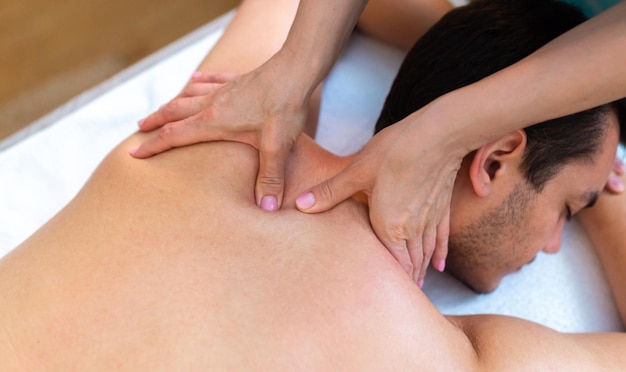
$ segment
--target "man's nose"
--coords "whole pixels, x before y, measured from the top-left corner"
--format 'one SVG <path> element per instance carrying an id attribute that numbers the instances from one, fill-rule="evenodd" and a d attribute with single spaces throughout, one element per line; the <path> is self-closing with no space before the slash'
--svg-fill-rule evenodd
<path id="1" fill-rule="evenodd" d="M 545 246 L 543 250 L 546 253 L 556 253 L 559 251 L 561 244 L 563 229 L 566 218 L 562 217 L 557 224 L 549 240 Z"/>

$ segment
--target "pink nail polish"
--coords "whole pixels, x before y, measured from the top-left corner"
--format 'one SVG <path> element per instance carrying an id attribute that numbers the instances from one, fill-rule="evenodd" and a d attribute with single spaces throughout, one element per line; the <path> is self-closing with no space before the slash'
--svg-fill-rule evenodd
<path id="1" fill-rule="evenodd" d="M 609 180 L 610 186 L 611 184 L 612 189 L 618 192 L 622 192 L 624 190 L 624 186 L 620 179 L 616 177 L 614 179 L 613 177 Z"/>
<path id="2" fill-rule="evenodd" d="M 137 123 L 139 127 L 141 127 L 145 121 L 145 119 L 142 119 L 137 122 L 139 123 Z"/>
<path id="3" fill-rule="evenodd" d="M 192 73 L 192 78 L 197 78 L 202 76 L 202 73 L 198 71 L 196 71 Z"/>
<path id="4" fill-rule="evenodd" d="M 311 208 L 315 203 L 316 202 L 315 197 L 312 192 L 307 192 L 307 193 L 300 195 L 296 200 L 296 204 L 299 209 L 301 209 L 305 210 Z"/>
<path id="5" fill-rule="evenodd" d="M 131 156 L 134 156 L 137 151 L 139 148 L 140 147 L 136 147 L 132 149 L 131 149 L 129 153 L 130 153 Z"/>
<path id="6" fill-rule="evenodd" d="M 423 288 L 424 283 L 424 279 L 420 279 L 422 280 L 419 280 L 417 284 L 418 284 L 419 288 Z"/>
<path id="7" fill-rule="evenodd" d="M 274 196 L 264 196 L 262 199 L 261 204 L 261 208 L 266 211 L 276 211 L 278 208 L 277 198 Z"/>
<path id="8" fill-rule="evenodd" d="M 445 259 L 441 259 L 436 263 L 435 268 L 437 271 L 442 272 L 445 270 L 445 266 L 446 262 Z"/>

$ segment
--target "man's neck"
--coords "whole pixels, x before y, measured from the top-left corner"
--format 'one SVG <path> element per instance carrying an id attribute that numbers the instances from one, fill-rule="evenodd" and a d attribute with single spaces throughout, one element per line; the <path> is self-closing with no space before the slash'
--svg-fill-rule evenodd
<path id="1" fill-rule="evenodd" d="M 343 157 L 338 156 L 326 150 L 313 141 L 311 138 L 305 135 L 300 135 L 297 140 L 289 155 L 286 167 L 286 182 L 283 206 L 289 208 L 295 208 L 295 199 L 303 192 L 321 182 L 337 174 L 349 164 L 355 155 Z"/>

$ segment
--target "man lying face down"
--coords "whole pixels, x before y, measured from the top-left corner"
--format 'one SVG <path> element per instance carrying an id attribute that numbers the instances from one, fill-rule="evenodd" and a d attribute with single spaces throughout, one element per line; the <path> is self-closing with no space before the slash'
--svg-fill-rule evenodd
<path id="1" fill-rule="evenodd" d="M 559 249 L 563 225 L 571 215 L 582 209 L 593 205 L 601 189 L 596 181 L 606 176 L 605 166 L 614 153 L 618 128 L 618 112 L 622 112 L 623 100 L 569 116 L 547 121 L 508 134 L 466 156 L 458 173 L 452 196 L 449 250 L 447 270 L 477 292 L 490 292 L 498 286 L 503 276 L 516 271 L 532 260 L 538 252 L 556 253 Z M 377 132 L 405 117 L 441 95 L 479 80 L 523 58 L 551 40 L 586 20 L 581 12 L 566 4 L 552 1 L 526 1 L 498 2 L 480 1 L 448 13 L 418 41 L 406 57 L 390 91 L 376 127 Z"/>
<path id="2" fill-rule="evenodd" d="M 108 154 L 76 197 L 36 233 L 0 260 L 0 365 L 3 371 L 58 370 L 305 370 L 320 371 L 349 370 L 420 370 L 465 371 L 506 370 L 520 366 L 533 370 L 618 369 L 626 363 L 624 334 L 562 334 L 520 319 L 491 315 L 443 317 L 379 241 L 369 224 L 367 205 L 362 199 L 348 199 L 326 213 L 311 215 L 295 210 L 295 198 L 308 188 L 332 176 L 349 164 L 352 159 L 331 154 L 304 135 L 299 137 L 288 159 L 284 208 L 271 214 L 256 207 L 253 191 L 259 165 L 258 150 L 239 142 L 213 142 L 178 148 L 141 161 L 127 154 L 150 134 L 135 133 Z M 455 188 L 454 233 L 458 234 L 480 218 L 468 216 L 476 210 L 497 211 L 494 228 L 509 235 L 517 215 L 533 214 L 541 202 L 543 223 L 553 225 L 533 246 L 531 257 L 562 223 L 567 205 L 574 212 L 583 207 L 604 186 L 613 162 L 618 136 L 615 115 L 609 110 L 597 120 L 597 145 L 588 155 L 568 162 L 537 191 L 526 184 L 520 169 L 528 134 L 519 131 L 509 134 L 478 150 L 461 171 Z M 258 66 L 260 44 L 251 44 L 279 20 L 285 21 L 275 32 L 286 35 L 298 5 L 292 0 L 245 0 L 208 60 L 210 69 L 233 68 L 235 61 L 243 69 Z M 626 268 L 624 257 L 597 246 L 607 269 Z M 486 4 L 476 3 L 458 13 L 488 18 L 491 11 L 476 11 Z M 546 10 L 550 22 L 564 18 L 564 13 Z M 478 238 L 489 242 L 493 239 L 488 225 Z M 481 278 L 480 271 L 470 266 L 468 278 Z M 501 1 L 499 7 L 509 8 L 514 1 Z M 617 302 L 620 312 L 625 315 L 624 301 Z M 524 264 L 529 258 L 523 257 L 512 266 Z M 520 11 L 506 22 L 525 15 Z M 450 268 L 462 267 L 452 259 Z"/>

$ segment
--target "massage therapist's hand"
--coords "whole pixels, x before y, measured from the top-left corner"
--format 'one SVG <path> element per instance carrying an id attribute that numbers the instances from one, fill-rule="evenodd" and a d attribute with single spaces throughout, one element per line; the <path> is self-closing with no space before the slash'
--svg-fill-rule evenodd
<path id="1" fill-rule="evenodd" d="M 155 130 L 152 136 L 130 153 L 137 158 L 146 158 L 160 153 L 172 148 L 208 141 L 225 140 L 247 143 L 259 150 L 259 169 L 255 190 L 257 205 L 266 210 L 275 210 L 280 209 L 283 197 L 286 157 L 303 128 L 306 120 L 310 93 L 285 76 L 286 72 L 284 67 L 273 58 L 253 72 L 234 77 L 222 75 L 217 75 L 204 79 L 205 84 L 216 83 L 224 83 L 220 88 L 209 94 L 180 97 L 167 104 L 158 111 L 141 122 L 140 127 L 143 132 Z M 187 89 L 194 90 L 192 82 Z"/>
<path id="2" fill-rule="evenodd" d="M 192 74 L 190 81 L 176 97 L 160 107 L 158 110 L 138 122 L 140 130 L 147 132 L 163 127 L 165 125 L 187 119 L 202 112 L 215 94 L 224 84 L 233 80 L 236 75 L 228 73 L 204 73 L 197 71 Z M 157 154 L 149 154 L 145 153 L 143 157 L 146 157 Z"/>
<path id="3" fill-rule="evenodd" d="M 364 191 L 369 195 L 370 220 L 376 235 L 420 287 L 430 261 L 438 271 L 444 271 L 449 231 L 450 198 L 456 176 L 465 150 L 448 151 L 444 146 L 451 141 L 441 140 L 443 133 L 436 133 L 438 126 L 418 126 L 414 121 L 418 111 L 400 122 L 388 127 L 374 136 L 349 166 L 332 178 L 325 181 L 299 197 L 296 202 L 299 209 L 308 213 L 315 213 L 327 210 L 360 191 Z"/>
<path id="4" fill-rule="evenodd" d="M 197 71 L 193 73 L 189 82 L 177 96 L 166 104 L 162 105 L 158 110 L 144 119 L 139 121 L 138 125 L 142 131 L 150 131 L 154 129 L 159 128 L 167 124 L 186 119 L 203 111 L 207 103 L 212 97 L 218 89 L 226 83 L 232 81 L 235 75 L 228 73 L 220 73 L 208 74 Z"/>

